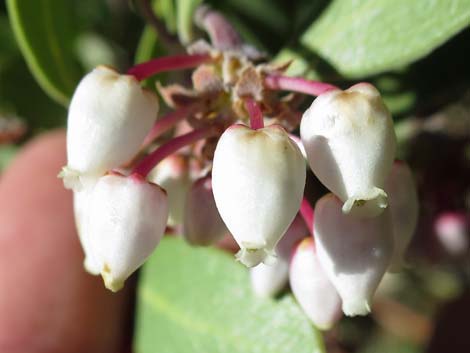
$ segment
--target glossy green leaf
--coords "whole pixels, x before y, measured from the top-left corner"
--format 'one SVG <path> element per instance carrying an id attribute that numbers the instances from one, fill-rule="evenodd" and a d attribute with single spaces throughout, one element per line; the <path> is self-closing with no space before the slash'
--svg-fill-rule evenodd
<path id="1" fill-rule="evenodd" d="M 211 248 L 191 248 L 180 239 L 166 238 L 162 242 L 156 252 L 145 265 L 139 286 L 138 295 L 136 338 L 136 353 L 143 353 L 269 353 L 317 353 L 324 352 L 322 341 L 292 298 L 287 295 L 278 300 L 258 299 L 252 294 L 247 270 L 234 260 L 233 256 Z"/>
<path id="2" fill-rule="evenodd" d="M 70 2 L 61 0 L 6 0 L 9 16 L 17 41 L 31 71 L 43 89 L 54 99 L 62 104 L 67 104 L 81 76 L 81 73 L 73 54 L 73 38 L 71 29 L 72 19 Z"/>
<path id="3" fill-rule="evenodd" d="M 347 77 L 360 77 L 398 68 L 410 63 L 426 55 L 464 28 L 470 25 L 470 0 L 435 1 L 423 0 L 363 0 L 359 1 L 349 0 L 334 0 L 321 16 L 306 32 L 301 39 L 303 44 L 320 55 L 327 60 L 339 71 Z"/>

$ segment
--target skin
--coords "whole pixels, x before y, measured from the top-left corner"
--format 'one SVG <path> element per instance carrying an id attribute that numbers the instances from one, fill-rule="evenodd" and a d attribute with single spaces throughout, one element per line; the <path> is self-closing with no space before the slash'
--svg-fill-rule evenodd
<path id="1" fill-rule="evenodd" d="M 105 289 L 100 278 L 87 274 L 82 267 L 83 255 L 75 229 L 72 208 L 72 193 L 64 189 L 61 181 L 56 176 L 60 169 L 65 163 L 65 132 L 53 131 L 34 139 L 27 144 L 0 178 L 0 353 L 109 353 L 129 353 L 133 290 L 132 280 L 128 281 L 126 288 L 115 295 Z"/>

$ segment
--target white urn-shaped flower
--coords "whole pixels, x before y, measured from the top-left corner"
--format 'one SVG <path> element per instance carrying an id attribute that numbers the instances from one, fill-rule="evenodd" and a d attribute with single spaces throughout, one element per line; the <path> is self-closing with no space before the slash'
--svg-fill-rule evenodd
<path id="1" fill-rule="evenodd" d="M 100 271 L 99 264 L 94 257 L 94 255 L 90 241 L 89 235 L 86 229 L 88 220 L 91 196 L 94 189 L 95 184 L 90 183 L 90 184 L 82 188 L 78 191 L 73 191 L 73 205 L 75 222 L 77 231 L 84 255 L 84 267 L 87 272 L 94 275 L 99 275 Z"/>
<path id="2" fill-rule="evenodd" d="M 229 230 L 241 248 L 236 257 L 246 266 L 251 267 L 263 262 L 270 262 L 276 256 L 274 248 L 291 223 L 299 209 L 303 194 L 306 173 L 304 160 L 298 148 L 281 126 L 273 125 L 257 130 L 252 130 L 246 126 L 237 124 L 230 127 L 222 135 L 217 145 L 213 160 L 212 183 L 215 201 L 220 214 Z"/>
<path id="3" fill-rule="evenodd" d="M 155 94 L 142 88 L 135 77 L 128 75 L 122 75 L 110 68 L 103 66 L 99 66 L 85 76 L 75 90 L 69 109 L 67 135 L 67 165 L 61 173 L 65 186 L 69 188 L 78 189 L 87 183 L 88 177 L 95 178 L 101 176 L 108 170 L 118 167 L 132 159 L 137 153 L 145 137 L 156 119 L 158 110 L 158 101 Z"/>
<path id="4" fill-rule="evenodd" d="M 187 194 L 191 184 L 191 180 L 189 170 L 189 162 L 186 156 L 178 154 L 174 154 L 169 156 L 161 161 L 151 172 L 146 179 L 164 188 L 168 195 L 169 207 L 168 225 L 174 227 L 174 226 L 183 224 L 185 202 Z"/>
<path id="5" fill-rule="evenodd" d="M 184 213 L 184 227 L 183 234 L 185 238 L 190 244 L 203 246 L 212 244 L 219 240 L 226 234 L 228 234 L 228 230 L 217 209 L 214 198 L 212 187 L 212 180 L 211 176 L 205 176 L 195 181 L 188 191 L 185 204 Z"/>
<path id="6" fill-rule="evenodd" d="M 341 300 L 335 288 L 328 278 L 321 265 L 318 260 L 313 239 L 310 236 L 298 244 L 294 251 L 290 265 L 289 276 L 290 283 L 293 294 L 306 314 L 316 327 L 322 330 L 328 330 L 341 318 Z"/>
<path id="7" fill-rule="evenodd" d="M 348 316 L 365 315 L 370 312 L 372 297 L 389 265 L 393 254 L 393 234 L 390 214 L 388 208 L 379 216 L 372 218 L 359 218 L 342 212 L 342 202 L 332 194 L 328 194 L 319 200 L 315 207 L 314 238 L 319 261 L 342 299 L 343 312 Z"/>
<path id="8" fill-rule="evenodd" d="M 250 268 L 250 279 L 252 288 L 256 295 L 260 297 L 272 297 L 278 294 L 287 284 L 289 276 L 289 263 L 293 250 L 299 241 L 309 235 L 309 231 L 302 217 L 298 214 L 293 221 L 286 232 L 276 246 L 276 251 L 278 255 L 276 261 L 272 264 L 266 265 L 262 263 L 254 267 Z"/>
<path id="9" fill-rule="evenodd" d="M 106 287 L 114 292 L 121 289 L 126 279 L 138 268 L 142 265 L 158 244 L 164 232 L 168 216 L 168 203 L 166 192 L 157 185 L 147 182 L 140 175 L 132 174 L 126 177 L 119 175 L 107 175 L 100 178 L 93 191 L 89 203 L 89 213 L 85 229 L 93 258 L 98 266 Z"/>
<path id="10" fill-rule="evenodd" d="M 383 102 L 379 93 L 372 85 L 365 83 L 360 83 L 344 91 L 338 90 L 331 90 L 319 96 L 304 114 L 301 123 L 300 132 L 311 169 L 324 185 L 344 202 L 342 209 L 344 213 L 349 213 L 362 217 L 373 217 L 381 213 L 387 206 L 388 202 L 386 193 L 383 189 L 395 155 L 396 139 L 390 114 Z"/>
<path id="11" fill-rule="evenodd" d="M 386 182 L 385 190 L 389 196 L 389 206 L 391 214 L 394 239 L 394 251 L 389 270 L 391 272 L 395 272 L 401 269 L 404 261 L 404 256 L 410 242 L 415 231 L 418 219 L 419 208 L 418 197 L 412 173 L 407 164 L 401 161 L 395 161 Z"/>

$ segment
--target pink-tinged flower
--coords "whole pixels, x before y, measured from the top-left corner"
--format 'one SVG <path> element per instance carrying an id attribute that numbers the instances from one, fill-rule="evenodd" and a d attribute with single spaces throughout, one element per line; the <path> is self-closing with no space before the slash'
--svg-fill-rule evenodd
<path id="1" fill-rule="evenodd" d="M 288 279 L 289 260 L 293 249 L 297 242 L 309 235 L 309 231 L 302 217 L 298 214 L 276 246 L 276 251 L 279 256 L 273 264 L 268 265 L 260 264 L 250 269 L 250 278 L 253 291 L 260 297 L 272 297 L 276 295 L 284 288 L 287 283 Z"/>
<path id="2" fill-rule="evenodd" d="M 212 181 L 214 196 L 219 213 L 241 249 L 236 257 L 246 266 L 251 267 L 263 262 L 270 262 L 275 255 L 274 248 L 291 223 L 299 209 L 303 194 L 306 174 L 304 160 L 298 148 L 281 126 L 272 125 L 255 131 L 243 125 L 233 125 L 224 132 L 219 141 L 214 154 Z"/>
<path id="3" fill-rule="evenodd" d="M 189 244 L 206 246 L 215 243 L 229 232 L 220 216 L 215 203 L 212 187 L 212 180 L 210 176 L 205 176 L 195 181 L 188 192 L 184 210 L 184 228 L 183 235 Z"/>
<path id="4" fill-rule="evenodd" d="M 136 155 L 146 135 L 151 128 L 157 116 L 158 106 L 158 100 L 154 93 L 142 89 L 138 81 L 132 76 L 119 74 L 110 68 L 99 66 L 84 77 L 76 89 L 69 108 L 67 136 L 67 165 L 61 173 L 66 187 L 76 189 L 80 188 L 87 177 L 98 177 L 102 175 L 108 170 L 119 167 Z"/>
<path id="5" fill-rule="evenodd" d="M 191 184 L 191 180 L 189 170 L 189 162 L 187 157 L 179 154 L 175 154 L 169 156 L 164 159 L 152 170 L 147 179 L 165 189 L 168 195 L 169 207 L 168 225 L 173 227 L 183 223 L 184 206 L 188 190 Z"/>
<path id="6" fill-rule="evenodd" d="M 388 195 L 390 212 L 391 214 L 394 239 L 394 250 L 392 260 L 389 271 L 394 272 L 398 271 L 402 267 L 405 253 L 411 240 L 416 228 L 418 218 L 419 208 L 417 192 L 411 171 L 406 163 L 399 161 L 395 161 L 386 182 L 385 189 Z"/>
<path id="7" fill-rule="evenodd" d="M 447 252 L 455 256 L 460 256 L 465 254 L 468 252 L 469 246 L 470 227 L 467 219 L 469 215 L 466 216 L 464 212 L 442 212 L 437 218 L 434 225 L 434 229 L 438 239 Z"/>
<path id="8" fill-rule="evenodd" d="M 310 232 L 302 216 L 298 213 L 281 239 L 278 243 L 276 247 L 276 251 L 280 257 L 286 260 L 286 261 L 290 261 L 293 251 L 299 241 L 310 235 Z"/>
<path id="9" fill-rule="evenodd" d="M 358 218 L 342 212 L 342 201 L 332 194 L 328 194 L 320 199 L 315 206 L 315 215 L 314 230 L 315 244 L 319 260 L 326 273 L 338 292 L 343 302 L 342 307 L 344 314 L 349 316 L 364 315 L 370 312 L 370 304 L 373 296 L 384 274 L 390 263 L 393 252 L 393 237 L 390 213 L 388 209 L 378 216 L 371 218 Z"/>
<path id="10" fill-rule="evenodd" d="M 168 201 L 165 191 L 157 185 L 146 182 L 142 177 L 134 174 L 127 177 L 119 175 L 107 175 L 100 178 L 95 187 L 90 197 L 87 224 L 85 228 L 93 258 L 97 263 L 106 287 L 114 292 L 121 289 L 126 279 L 138 268 L 142 265 L 158 244 L 164 232 L 168 215 Z"/>
<path id="11" fill-rule="evenodd" d="M 303 115 L 300 129 L 302 141 L 306 150 L 309 163 L 312 170 L 322 183 L 344 202 L 342 209 L 344 213 L 349 213 L 362 217 L 372 217 L 381 213 L 388 206 L 387 195 L 383 190 L 386 178 L 393 162 L 395 154 L 396 139 L 390 114 L 384 104 L 378 91 L 370 84 L 360 83 L 344 91 L 338 90 L 332 90 L 320 95 Z"/>
<path id="12" fill-rule="evenodd" d="M 330 281 L 324 271 L 317 257 L 313 240 L 310 236 L 304 240 L 295 248 L 290 265 L 289 276 L 290 283 L 293 294 L 306 314 L 316 327 L 322 330 L 328 330 L 341 318 L 341 300 L 335 288 Z"/>

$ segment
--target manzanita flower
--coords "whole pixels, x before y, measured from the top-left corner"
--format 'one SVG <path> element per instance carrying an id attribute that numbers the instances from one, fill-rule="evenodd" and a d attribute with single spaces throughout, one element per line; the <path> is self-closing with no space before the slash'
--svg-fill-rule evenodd
<path id="1" fill-rule="evenodd" d="M 195 245 L 209 245 L 214 243 L 223 237 L 228 231 L 223 221 L 220 216 L 216 206 L 212 189 L 212 179 L 209 175 L 196 180 L 193 184 L 187 194 L 184 212 L 184 229 L 183 234 L 188 243 Z"/>
<path id="2" fill-rule="evenodd" d="M 288 280 L 288 274 L 289 262 L 292 251 L 297 242 L 309 235 L 309 231 L 302 217 L 298 214 L 293 221 L 286 232 L 276 246 L 276 251 L 279 256 L 273 264 L 266 265 L 264 264 L 260 264 L 254 267 L 250 268 L 250 275 L 251 285 L 255 294 L 261 297 L 272 297 L 278 294 L 285 286 Z"/>
<path id="3" fill-rule="evenodd" d="M 279 257 L 271 263 L 267 265 L 263 263 L 261 263 L 254 267 L 250 268 L 250 280 L 253 291 L 259 298 L 266 298 L 273 297 L 279 293 L 286 285 L 288 281 L 288 276 L 289 268 L 288 261 Z"/>
<path id="4" fill-rule="evenodd" d="M 309 163 L 312 170 L 322 183 L 344 202 L 342 209 L 344 213 L 350 213 L 360 216 L 372 217 L 381 213 L 387 206 L 387 195 L 383 188 L 394 158 L 396 139 L 390 114 L 383 102 L 379 93 L 372 85 L 365 83 L 360 83 L 344 91 L 338 90 L 330 90 L 320 95 L 303 115 L 300 129 L 302 141 L 305 147 Z"/>
<path id="5" fill-rule="evenodd" d="M 73 193 L 73 205 L 75 222 L 78 235 L 85 256 L 84 263 L 84 267 L 89 274 L 98 275 L 100 272 L 99 264 L 94 257 L 90 240 L 86 229 L 88 216 L 89 216 L 90 200 L 95 184 L 91 182 L 90 184 Z"/>
<path id="6" fill-rule="evenodd" d="M 335 288 L 328 278 L 318 260 L 313 240 L 310 236 L 298 244 L 294 251 L 290 265 L 289 276 L 290 284 L 293 294 L 306 314 L 314 324 L 317 327 L 322 330 L 328 330 L 341 318 L 341 300 Z"/>
<path id="7" fill-rule="evenodd" d="M 294 248 L 296 247 L 299 241 L 303 239 L 310 234 L 309 228 L 307 226 L 302 216 L 298 213 L 281 239 L 278 243 L 276 247 L 276 251 L 280 257 L 287 261 L 290 261 Z"/>
<path id="8" fill-rule="evenodd" d="M 390 263 L 393 252 L 393 238 L 390 213 L 388 209 L 379 216 L 371 218 L 359 218 L 342 212 L 342 201 L 332 194 L 328 194 L 320 199 L 315 206 L 315 215 L 314 230 L 315 244 L 319 260 L 321 264 L 343 301 L 342 307 L 345 314 L 349 316 L 364 315 L 370 312 L 370 305 L 372 297 Z"/>
<path id="9" fill-rule="evenodd" d="M 74 94 L 69 108 L 67 136 L 67 165 L 61 173 L 66 187 L 76 189 L 86 182 L 88 177 L 98 177 L 102 175 L 108 170 L 119 167 L 136 155 L 146 135 L 151 128 L 157 116 L 158 106 L 158 100 L 154 93 L 142 89 L 139 83 L 133 76 L 120 74 L 106 66 L 99 66 L 84 77 L 78 86 Z"/>
<path id="10" fill-rule="evenodd" d="M 116 291 L 123 287 L 124 282 L 146 259 L 158 244 L 164 232 L 168 216 L 168 201 L 165 191 L 157 185 L 147 182 L 136 173 L 126 177 L 119 175 L 107 175 L 100 178 L 91 194 L 87 224 L 85 228 L 93 258 L 97 262 L 106 287 L 112 291 Z"/>
<path id="11" fill-rule="evenodd" d="M 300 207 L 304 188 L 306 174 L 304 160 L 298 148 L 281 126 L 273 125 L 256 130 L 238 124 L 230 127 L 222 134 L 215 150 L 212 175 L 214 196 L 219 213 L 241 249 L 236 257 L 246 266 L 251 267 L 263 262 L 270 262 L 275 254 L 274 248 L 291 223 Z"/>
<path id="12" fill-rule="evenodd" d="M 179 225 L 183 223 L 183 215 L 186 196 L 191 183 L 189 168 L 189 162 L 186 156 L 179 154 L 175 154 L 169 156 L 161 161 L 152 171 L 148 176 L 148 180 L 160 186 L 165 189 L 168 195 L 169 208 L 168 226 L 174 226 Z"/>
<path id="13" fill-rule="evenodd" d="M 461 256 L 467 253 L 469 249 L 469 243 L 470 229 L 468 219 L 469 215 L 461 211 L 451 211 L 440 213 L 437 217 L 434 224 L 434 229 L 439 241 L 448 253 L 455 256 Z"/>
<path id="14" fill-rule="evenodd" d="M 393 272 L 398 271 L 402 266 L 404 256 L 416 228 L 418 217 L 419 206 L 417 193 L 412 173 L 407 164 L 401 161 L 395 161 L 386 182 L 385 189 L 389 197 L 389 204 L 392 220 L 394 240 L 394 250 L 391 264 L 389 270 Z"/>

